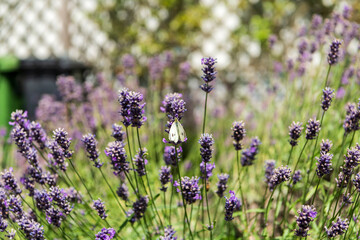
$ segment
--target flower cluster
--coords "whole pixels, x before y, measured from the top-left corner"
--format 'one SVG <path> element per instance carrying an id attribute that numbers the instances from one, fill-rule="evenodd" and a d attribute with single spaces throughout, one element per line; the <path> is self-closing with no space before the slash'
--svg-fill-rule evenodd
<path id="1" fill-rule="evenodd" d="M 173 146 L 165 146 L 164 150 L 164 154 L 163 155 L 164 161 L 166 165 L 177 166 L 179 159 L 179 155 L 182 151 L 182 148 L 180 147 L 176 148 Z"/>
<path id="2" fill-rule="evenodd" d="M 357 173 L 354 178 L 353 181 L 354 186 L 359 193 L 360 191 L 360 173 Z"/>
<path id="3" fill-rule="evenodd" d="M 224 192 L 225 192 L 228 186 L 227 185 L 228 180 L 229 178 L 229 174 L 221 173 L 223 174 L 219 174 L 218 177 L 219 180 L 217 184 L 217 189 L 216 193 L 219 197 L 223 197 L 224 196 Z"/>
<path id="4" fill-rule="evenodd" d="M 146 173 L 146 165 L 148 162 L 147 158 L 146 160 L 147 154 L 147 149 L 145 148 L 138 150 L 138 154 L 136 155 L 135 156 L 134 160 L 133 160 L 136 167 L 135 171 L 137 172 L 140 177 L 145 175 Z"/>
<path id="5" fill-rule="evenodd" d="M 101 218 L 102 219 L 106 219 L 107 217 L 106 211 L 105 208 L 104 202 L 99 198 L 98 200 L 94 200 L 93 203 L 93 208 L 96 210 L 98 214 Z"/>
<path id="6" fill-rule="evenodd" d="M 168 118 L 168 120 L 166 124 L 166 132 L 169 132 L 169 130 L 175 119 L 181 120 L 183 116 L 185 111 L 187 110 L 185 107 L 186 102 L 182 99 L 182 94 L 178 93 L 170 93 L 168 94 L 167 94 L 162 102 L 162 106 L 160 108 L 161 112 L 166 113 Z"/>
<path id="7" fill-rule="evenodd" d="M 200 169 L 202 176 L 201 174 L 201 178 L 205 178 L 207 180 L 212 176 L 212 172 L 215 167 L 215 163 L 205 163 L 204 161 L 200 163 Z"/>
<path id="8" fill-rule="evenodd" d="M 140 196 L 137 201 L 136 200 L 133 204 L 133 207 L 131 211 L 130 211 L 133 215 L 131 219 L 131 222 L 134 222 L 141 219 L 144 215 L 148 206 L 149 200 L 147 196 Z"/>
<path id="9" fill-rule="evenodd" d="M 287 167 L 282 166 L 280 167 L 275 169 L 269 181 L 268 185 L 271 191 L 273 191 L 277 185 L 278 185 L 285 181 L 289 181 L 291 176 L 291 169 Z"/>
<path id="10" fill-rule="evenodd" d="M 61 96 L 65 102 L 81 101 L 82 97 L 82 89 L 80 85 L 76 83 L 75 78 L 71 76 L 59 76 L 56 82 L 59 91 Z"/>
<path id="11" fill-rule="evenodd" d="M 18 222 L 20 229 L 25 235 L 26 238 L 29 239 L 43 240 L 45 239 L 44 235 L 44 231 L 43 226 L 42 227 L 39 223 L 32 219 L 25 216 L 23 216 Z"/>
<path id="12" fill-rule="evenodd" d="M 320 144 L 320 152 L 327 153 L 330 151 L 333 145 L 332 141 L 331 141 L 328 139 L 324 140 L 323 138 L 322 141 Z"/>
<path id="13" fill-rule="evenodd" d="M 129 170 L 129 163 L 130 162 L 126 161 L 127 157 L 126 152 L 124 148 L 124 144 L 122 142 L 116 141 L 108 144 L 107 148 L 105 149 L 105 153 L 108 157 L 110 159 L 112 166 L 115 175 L 119 175 L 122 172 L 128 172 Z"/>
<path id="14" fill-rule="evenodd" d="M 141 103 L 143 100 L 143 96 L 142 94 L 138 92 L 130 91 L 127 89 L 123 89 L 119 91 L 119 96 L 118 100 L 121 106 L 121 110 L 120 113 L 123 118 L 123 123 L 126 127 L 130 126 L 139 128 L 143 125 L 146 120 L 146 117 L 142 115 L 144 115 L 145 111 L 144 112 L 145 103 Z"/>
<path id="15" fill-rule="evenodd" d="M 215 67 L 216 59 L 212 58 L 213 57 L 209 57 L 207 58 L 203 58 L 201 59 L 201 63 L 203 66 L 202 70 L 203 74 L 201 77 L 205 83 L 200 86 L 200 87 L 204 92 L 209 93 L 213 90 L 213 86 L 209 84 L 216 79 L 216 76 L 217 72 L 215 71 Z"/>
<path id="16" fill-rule="evenodd" d="M 301 170 L 296 170 L 293 175 L 292 177 L 293 181 L 293 185 L 294 185 L 301 181 L 302 177 L 301 174 Z"/>
<path id="17" fill-rule="evenodd" d="M 129 195 L 128 187 L 127 187 L 125 183 L 122 183 L 118 188 L 116 192 L 117 194 L 122 200 L 127 201 L 128 201 Z"/>
<path id="18" fill-rule="evenodd" d="M 16 179 L 13 174 L 13 169 L 11 168 L 7 169 L 9 170 L 5 169 L 2 173 L 1 171 L 1 177 L 4 189 L 5 189 L 11 193 L 17 195 L 21 193 L 22 192 L 18 184 Z"/>
<path id="19" fill-rule="evenodd" d="M 66 171 L 68 165 L 65 161 L 65 154 L 63 150 L 59 144 L 55 141 L 50 141 L 48 145 L 49 149 L 50 149 L 49 158 L 49 159 L 53 165 L 63 171 Z"/>
<path id="20" fill-rule="evenodd" d="M 249 166 L 253 164 L 253 160 L 254 161 L 259 149 L 259 145 L 261 144 L 260 140 L 256 137 L 251 140 L 251 142 L 250 147 L 246 149 L 242 152 L 241 161 L 242 166 Z"/>
<path id="21" fill-rule="evenodd" d="M 112 132 L 111 136 L 117 141 L 122 142 L 124 140 L 124 136 L 125 134 L 122 130 L 122 126 L 121 126 L 117 124 L 113 124 L 112 127 Z"/>
<path id="22" fill-rule="evenodd" d="M 290 141 L 289 141 L 291 146 L 296 146 L 298 143 L 298 139 L 300 138 L 302 130 L 303 130 L 302 123 L 300 122 L 292 122 L 292 123 L 289 127 L 289 131 Z"/>
<path id="23" fill-rule="evenodd" d="M 162 187 L 161 186 L 160 190 L 166 192 L 167 188 L 168 187 L 164 186 L 172 180 L 171 169 L 171 167 L 169 166 L 164 166 L 160 168 L 162 169 L 158 171 L 160 172 L 159 177 Z"/>
<path id="24" fill-rule="evenodd" d="M 181 187 L 177 189 L 177 192 L 181 192 L 183 198 L 187 204 L 191 204 L 195 202 L 197 201 L 195 200 L 200 200 L 201 198 L 200 188 L 198 184 L 199 180 L 199 178 L 195 177 L 190 178 L 186 176 L 181 178 L 181 183 L 180 183 L 177 181 L 175 181 L 174 185 L 175 187 L 179 187 L 180 186 Z"/>
<path id="25" fill-rule="evenodd" d="M 338 62 L 339 52 L 339 47 L 340 47 L 342 43 L 338 40 L 334 40 L 331 44 L 330 46 L 330 50 L 328 54 L 328 61 L 329 65 L 333 65 L 337 63 Z"/>
<path id="26" fill-rule="evenodd" d="M 230 197 L 229 198 L 225 197 L 226 200 L 225 205 L 225 219 L 226 221 L 230 221 L 233 220 L 233 213 L 241 210 L 242 205 L 240 201 L 236 196 L 234 192 L 230 190 L 229 193 L 230 193 Z"/>
<path id="27" fill-rule="evenodd" d="M 347 229 L 348 229 L 349 223 L 348 219 L 344 219 L 343 221 L 340 217 L 338 217 L 336 222 L 333 221 L 331 227 L 328 229 L 326 226 L 325 229 L 326 233 L 329 238 L 333 238 L 339 235 L 340 235 L 344 234 Z"/>
<path id="28" fill-rule="evenodd" d="M 74 154 L 73 153 L 70 149 L 69 150 L 71 142 L 71 138 L 68 138 L 68 134 L 63 128 L 59 128 L 53 131 L 53 138 L 61 148 L 63 150 L 65 159 L 66 158 L 72 158 L 70 157 Z"/>
<path id="29" fill-rule="evenodd" d="M 232 132 L 233 144 L 235 148 L 237 151 L 242 149 L 242 145 L 241 142 L 246 135 L 245 125 L 246 124 L 242 121 L 238 122 L 234 122 L 232 126 Z"/>
<path id="30" fill-rule="evenodd" d="M 112 228 L 102 228 L 100 232 L 98 232 L 95 236 L 95 240 L 109 240 L 113 239 L 116 233 L 116 231 Z"/>
<path id="31" fill-rule="evenodd" d="M 318 161 L 317 164 L 316 175 L 317 173 L 318 177 L 322 177 L 322 176 L 330 174 L 332 170 L 331 165 L 332 167 L 332 163 L 331 161 L 333 157 L 333 154 L 327 153 L 322 152 L 320 156 L 321 157 L 316 157 L 317 161 Z"/>
<path id="32" fill-rule="evenodd" d="M 296 216 L 296 220 L 298 227 L 299 228 L 295 230 L 295 235 L 301 237 L 305 237 L 309 235 L 308 233 L 310 224 L 315 218 L 317 214 L 316 209 L 312 206 L 307 205 L 303 205 L 301 211 L 299 210 L 298 212 L 299 216 Z"/>
<path id="33" fill-rule="evenodd" d="M 315 139 L 319 132 L 321 128 L 320 127 L 320 121 L 315 119 L 311 119 L 308 122 L 307 126 L 306 124 L 306 139 L 309 140 Z"/>
<path id="34" fill-rule="evenodd" d="M 94 135 L 90 134 L 86 134 L 88 135 L 84 135 L 81 140 L 84 144 L 86 152 L 87 152 L 87 157 L 93 162 L 95 167 L 99 168 L 104 164 L 100 162 L 99 157 L 99 152 L 97 148 L 97 142 Z"/>
<path id="35" fill-rule="evenodd" d="M 348 104 L 346 108 L 346 116 L 344 121 L 343 126 L 344 129 L 346 134 L 349 134 L 350 132 L 359 130 L 360 126 L 359 127 L 360 115 L 360 109 L 355 107 L 357 106 L 353 103 L 352 104 Z"/>
<path id="36" fill-rule="evenodd" d="M 174 236 L 176 232 L 172 227 L 173 226 L 168 226 L 164 228 L 164 236 L 160 236 L 160 240 L 177 240 L 177 238 L 178 237 Z"/>
<path id="37" fill-rule="evenodd" d="M 322 102 L 321 105 L 323 110 L 326 111 L 328 110 L 331 104 L 333 98 L 335 94 L 334 93 L 335 90 L 328 87 L 323 90 Z"/>

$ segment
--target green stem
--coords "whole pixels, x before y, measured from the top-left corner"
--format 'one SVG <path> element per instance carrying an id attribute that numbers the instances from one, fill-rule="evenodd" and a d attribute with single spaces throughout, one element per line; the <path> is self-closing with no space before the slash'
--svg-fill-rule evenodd
<path id="1" fill-rule="evenodd" d="M 204 109 L 203 120 L 202 133 L 205 133 L 206 119 L 207 109 L 207 105 L 208 93 L 206 92 L 205 100 Z"/>
<path id="2" fill-rule="evenodd" d="M 276 189 L 276 186 L 271 193 L 269 200 L 266 207 L 264 220 L 265 224 L 265 227 L 267 222 L 268 216 L 269 206 L 270 206 L 272 202 L 272 198 L 274 193 Z M 262 236 L 266 237 L 265 233 L 266 227 L 264 229 L 264 235 Z"/>
<path id="3" fill-rule="evenodd" d="M 80 180 L 85 188 L 89 196 L 92 200 L 94 199 L 91 194 L 89 190 L 84 181 L 79 174 L 72 162 L 70 158 L 69 161 L 73 169 Z"/>
<path id="4" fill-rule="evenodd" d="M 307 138 L 306 141 L 300 153 L 294 168 L 294 173 L 296 171 L 298 164 L 302 155 L 307 144 L 309 140 Z M 292 183 L 292 180 L 291 181 Z"/>
<path id="5" fill-rule="evenodd" d="M 346 231 L 344 235 L 344 239 L 346 239 L 346 236 L 351 223 L 352 217 L 355 209 L 357 205 L 359 199 L 360 193 L 358 193 L 355 201 L 352 207 L 348 216 L 349 220 L 349 225 L 347 226 L 349 226 Z"/>
<path id="6" fill-rule="evenodd" d="M 324 89 L 325 88 L 328 86 L 328 79 L 331 67 L 331 65 L 329 65 L 326 76 L 325 83 Z"/>
<path id="7" fill-rule="evenodd" d="M 133 160 L 131 148 L 129 136 L 128 129 L 128 127 L 125 127 L 126 131 L 127 142 L 128 144 L 128 148 L 131 160 L 132 168 L 135 169 L 134 163 Z M 139 189 L 137 177 L 135 171 L 133 171 L 134 176 L 136 184 L 136 188 L 135 193 L 138 197 L 139 195 Z"/>
<path id="8" fill-rule="evenodd" d="M 321 178 L 320 176 L 315 190 L 315 191 L 311 204 L 312 206 L 313 204 L 314 203 L 317 192 L 321 179 Z"/>

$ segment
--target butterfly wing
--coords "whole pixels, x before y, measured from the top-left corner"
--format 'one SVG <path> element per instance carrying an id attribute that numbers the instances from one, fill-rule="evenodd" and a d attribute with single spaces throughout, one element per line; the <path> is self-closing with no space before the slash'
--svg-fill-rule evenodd
<path id="1" fill-rule="evenodd" d="M 175 143 L 176 144 L 177 144 L 179 140 L 179 136 L 177 128 L 177 121 L 174 121 L 169 131 L 169 139 L 170 141 Z"/>
<path id="2" fill-rule="evenodd" d="M 178 133 L 179 137 L 181 142 L 184 142 L 186 137 L 186 134 L 184 129 L 180 122 L 177 121 Z"/>

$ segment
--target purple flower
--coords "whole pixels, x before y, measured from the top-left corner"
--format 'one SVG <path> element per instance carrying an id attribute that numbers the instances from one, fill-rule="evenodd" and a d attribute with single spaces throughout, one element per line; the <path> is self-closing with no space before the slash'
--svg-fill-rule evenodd
<path id="1" fill-rule="evenodd" d="M 164 228 L 164 236 L 160 236 L 160 240 L 177 240 L 177 238 L 178 237 L 174 236 L 176 232 L 172 227 L 173 226 L 168 226 Z"/>
<path id="2" fill-rule="evenodd" d="M 82 203 L 82 197 L 80 193 L 76 190 L 74 188 L 70 188 L 65 191 L 65 195 L 67 200 L 72 203 Z"/>
<path id="3" fill-rule="evenodd" d="M 312 18 L 312 21 L 311 28 L 314 30 L 318 29 L 319 27 L 322 23 L 322 17 L 320 15 L 316 14 L 314 14 Z"/>
<path id="4" fill-rule="evenodd" d="M 43 240 L 45 239 L 44 235 L 44 231 L 43 226 L 42 226 L 37 222 L 27 217 L 23 216 L 18 222 L 20 229 L 25 235 L 26 238 L 29 239 Z"/>
<path id="5" fill-rule="evenodd" d="M 236 196 L 234 192 L 230 190 L 229 193 L 230 193 L 230 197 L 229 198 L 225 197 L 226 200 L 225 205 L 225 219 L 226 221 L 230 221 L 234 219 L 233 217 L 233 213 L 241 210 L 242 205 L 240 201 Z"/>
<path id="6" fill-rule="evenodd" d="M 317 164 L 316 175 L 317 173 L 318 177 L 322 177 L 322 176 L 330 174 L 332 171 L 332 167 L 331 169 L 332 163 L 331 161 L 333 157 L 333 154 L 327 153 L 321 153 L 320 157 L 316 157 L 317 161 L 318 161 Z"/>
<path id="7" fill-rule="evenodd" d="M 203 177 L 206 176 L 206 180 L 207 180 L 212 176 L 212 172 L 215 167 L 215 163 L 211 164 L 210 162 L 206 163 L 203 160 L 200 164 L 200 170 L 202 174 L 201 178 L 205 178 Z M 206 168 L 205 170 L 205 166 L 206 164 Z"/>
<path id="8" fill-rule="evenodd" d="M 28 126 L 30 122 L 28 119 L 27 111 L 24 112 L 23 110 L 16 110 L 16 111 L 11 113 L 11 120 L 13 121 L 8 123 L 13 126 L 19 125 L 22 128 L 28 133 Z"/>
<path id="9" fill-rule="evenodd" d="M 359 130 L 360 112 L 360 110 L 356 109 L 356 106 L 353 102 L 352 104 L 348 104 L 346 108 L 346 114 L 347 114 L 344 121 L 343 126 L 344 129 L 346 134 L 350 133 L 351 131 L 355 131 Z"/>
<path id="10" fill-rule="evenodd" d="M 299 210 L 298 212 L 299 216 L 296 216 L 296 220 L 298 227 L 299 228 L 295 230 L 295 236 L 303 237 L 307 237 L 309 235 L 308 233 L 310 225 L 311 222 L 315 219 L 317 214 L 316 209 L 312 206 L 307 205 L 303 205 L 301 211 Z"/>
<path id="11" fill-rule="evenodd" d="M 351 6 L 345 5 L 343 9 L 342 15 L 344 19 L 349 19 L 351 16 L 352 9 Z"/>
<path id="12" fill-rule="evenodd" d="M 137 201 L 133 203 L 133 207 L 131 212 L 133 213 L 133 218 L 132 216 L 131 222 L 134 222 L 141 219 L 144 215 L 148 206 L 149 200 L 147 196 L 140 196 Z"/>
<path id="13" fill-rule="evenodd" d="M 298 50 L 301 56 L 302 55 L 303 55 L 307 49 L 308 48 L 308 44 L 306 40 L 305 39 L 301 39 L 298 45 Z"/>
<path id="14" fill-rule="evenodd" d="M 5 169 L 2 173 L 1 171 L 1 177 L 4 189 L 5 189 L 11 193 L 15 194 L 16 195 L 20 194 L 22 192 L 13 174 L 13 169 L 10 167 L 9 169 Z"/>
<path id="15" fill-rule="evenodd" d="M 345 155 L 344 164 L 344 168 L 349 169 L 353 169 L 359 165 L 360 161 L 360 152 L 359 145 L 357 145 L 357 146 L 350 149 L 347 149 L 347 154 Z"/>
<path id="16" fill-rule="evenodd" d="M 0 190 L 0 216 L 2 216 L 4 218 L 8 218 L 9 214 L 9 203 L 5 192 L 1 189 Z"/>
<path id="17" fill-rule="evenodd" d="M 60 170 L 65 171 L 66 171 L 67 167 L 67 163 L 65 161 L 65 154 L 63 150 L 59 144 L 55 141 L 50 141 L 48 145 L 49 149 L 50 149 L 49 158 L 49 159 L 53 165 L 59 168 Z"/>
<path id="18" fill-rule="evenodd" d="M 46 190 L 39 190 L 35 189 L 34 196 L 34 198 L 37 208 L 42 211 L 49 209 L 51 206 L 52 199 L 50 195 L 48 194 Z"/>
<path id="19" fill-rule="evenodd" d="M 301 181 L 302 177 L 301 174 L 301 170 L 296 170 L 293 175 L 292 177 L 293 179 L 293 185 L 294 185 Z"/>
<path id="20" fill-rule="evenodd" d="M 122 141 L 124 140 L 124 136 L 125 134 L 122 130 L 122 126 L 121 126 L 117 124 L 113 124 L 112 127 L 112 134 L 111 136 L 117 141 L 123 142 Z"/>
<path id="21" fill-rule="evenodd" d="M 280 167 L 275 169 L 269 181 L 268 185 L 271 191 L 273 191 L 277 185 L 278 185 L 285 181 L 289 181 L 291 176 L 291 169 L 287 167 L 282 166 Z"/>
<path id="22" fill-rule="evenodd" d="M 81 85 L 76 83 L 75 78 L 71 76 L 59 76 L 56 82 L 57 87 L 60 94 L 64 101 L 67 102 L 81 101 L 83 92 L 82 91 Z"/>
<path id="23" fill-rule="evenodd" d="M 216 59 L 212 58 L 213 57 L 209 57 L 207 58 L 203 58 L 201 59 L 201 63 L 203 66 L 202 70 L 203 74 L 201 77 L 205 83 L 200 86 L 201 89 L 207 93 L 209 93 L 213 90 L 213 86 L 209 84 L 216 79 L 216 75 L 217 73 L 215 69 L 215 67 Z"/>
<path id="24" fill-rule="evenodd" d="M 20 177 L 20 181 L 29 192 L 29 196 L 33 196 L 34 194 L 35 187 L 35 183 L 33 179 L 25 176 L 21 178 Z"/>
<path id="25" fill-rule="evenodd" d="M 102 228 L 102 230 L 95 235 L 95 240 L 109 240 L 113 239 L 116 233 L 114 229 L 112 228 Z"/>
<path id="26" fill-rule="evenodd" d="M 311 119 L 308 122 L 307 126 L 306 124 L 306 139 L 309 140 L 315 139 L 317 135 L 321 128 L 320 127 L 320 121 L 315 119 Z"/>
<path id="27" fill-rule="evenodd" d="M 127 127 L 131 125 L 132 127 L 136 127 L 140 128 L 144 123 L 146 121 L 146 117 L 142 115 L 144 115 L 145 111 L 144 112 L 145 103 L 141 103 L 143 100 L 143 96 L 141 93 L 137 92 L 130 91 L 126 88 L 119 91 L 119 96 L 118 100 L 121 106 L 121 110 L 120 113 L 123 118 L 123 124 Z"/>
<path id="28" fill-rule="evenodd" d="M 111 161 L 113 171 L 114 170 L 114 175 L 118 175 L 122 172 L 128 172 L 129 170 L 129 163 L 130 162 L 126 161 L 127 157 L 126 152 L 124 148 L 124 144 L 121 142 L 116 141 L 108 144 L 107 148 L 105 149 L 105 153 Z"/>
<path id="29" fill-rule="evenodd" d="M 16 219 L 20 219 L 23 216 L 24 212 L 23 208 L 22 207 L 22 202 L 19 196 L 11 195 L 10 196 L 8 201 L 9 209 L 13 213 Z"/>
<path id="30" fill-rule="evenodd" d="M 177 148 L 177 154 L 175 151 L 175 147 L 173 146 L 165 146 L 164 150 L 164 154 L 163 155 L 165 164 L 168 165 L 177 166 L 179 159 L 179 155 L 182 151 L 182 148 L 180 147 Z"/>
<path id="31" fill-rule="evenodd" d="M 181 184 L 177 181 L 175 181 L 174 185 L 175 187 L 179 187 L 182 186 L 182 189 L 178 188 L 177 191 L 177 192 L 181 192 L 182 195 L 184 199 L 187 204 L 191 204 L 196 202 L 196 200 L 200 200 L 201 198 L 200 188 L 198 184 L 199 180 L 199 178 L 195 177 L 190 178 L 186 176 L 181 178 Z"/>
<path id="32" fill-rule="evenodd" d="M 6 237 L 11 240 L 14 239 L 15 239 L 16 234 L 16 230 L 12 229 L 10 231 L 9 230 L 5 236 Z"/>
<path id="33" fill-rule="evenodd" d="M 135 171 L 137 172 L 140 177 L 145 175 L 146 173 L 146 166 L 148 162 L 148 160 L 146 158 L 148 154 L 147 153 L 147 149 L 145 148 L 138 150 L 138 153 L 133 160 L 136 167 Z"/>
<path id="34" fill-rule="evenodd" d="M 203 133 L 205 134 L 202 134 L 199 140 L 200 146 L 201 144 L 200 150 L 200 154 L 203 162 L 207 162 L 206 163 L 211 161 L 213 151 L 212 147 L 214 143 L 214 141 L 212 135 L 207 133 Z"/>
<path id="35" fill-rule="evenodd" d="M 339 235 L 340 235 L 344 234 L 347 229 L 348 229 L 349 223 L 348 219 L 344 219 L 343 221 L 340 217 L 338 217 L 336 222 L 333 221 L 331 227 L 328 229 L 326 226 L 325 229 L 326 233 L 329 238 L 333 238 Z"/>
<path id="36" fill-rule="evenodd" d="M 116 192 L 117 194 L 122 200 L 127 201 L 128 201 L 129 195 L 128 187 L 127 187 L 125 183 L 122 183 L 118 188 Z"/>
<path id="37" fill-rule="evenodd" d="M 87 157 L 93 162 L 95 167 L 100 168 L 104 164 L 100 162 L 99 157 L 99 152 L 97 148 L 97 142 L 94 135 L 93 135 L 89 133 L 89 134 L 83 136 L 81 140 L 84 144 L 86 152 L 87 152 Z"/>
<path id="38" fill-rule="evenodd" d="M 53 138 L 62 149 L 64 152 L 64 157 L 67 158 L 71 158 L 71 157 L 73 153 L 69 148 L 71 143 L 71 138 L 68 138 L 68 134 L 63 128 L 59 128 L 54 131 L 53 132 Z"/>
<path id="39" fill-rule="evenodd" d="M 46 210 L 46 218 L 49 224 L 51 224 L 57 227 L 60 227 L 62 222 L 63 214 L 60 210 L 53 207 L 50 207 L 50 208 Z"/>
<path id="40" fill-rule="evenodd" d="M 160 190 L 166 192 L 167 188 L 168 187 L 164 186 L 172 180 L 171 169 L 171 167 L 169 166 L 162 166 L 160 172 L 159 177 L 160 183 L 161 181 L 162 187 L 161 186 Z"/>
<path id="41" fill-rule="evenodd" d="M 337 187 L 341 188 L 345 188 L 348 184 L 349 183 L 351 174 L 346 174 L 342 171 L 343 172 L 340 172 L 338 176 L 335 180 L 337 184 Z M 343 168 L 342 170 L 344 170 Z"/>
<path id="42" fill-rule="evenodd" d="M 225 192 L 228 186 L 227 187 L 228 178 L 229 180 L 229 175 L 224 173 L 223 174 L 219 174 L 218 177 L 219 180 L 217 184 L 217 189 L 216 193 L 219 197 L 223 197 L 224 196 L 224 192 Z"/>
<path id="43" fill-rule="evenodd" d="M 93 203 L 93 207 L 97 212 L 97 213 L 101 218 L 102 219 L 106 219 L 107 217 L 107 216 L 105 208 L 104 202 L 99 198 L 98 200 L 94 200 Z"/>
<path id="44" fill-rule="evenodd" d="M 30 136 L 30 138 L 35 141 L 39 144 L 40 149 L 44 149 L 46 147 L 46 143 L 47 139 L 46 133 L 45 131 L 40 124 L 41 123 L 35 122 L 34 121 L 29 124 Z"/>
<path id="45" fill-rule="evenodd" d="M 171 93 L 167 94 L 162 102 L 162 106 L 160 108 L 161 112 L 166 113 L 168 118 L 165 131 L 168 132 L 173 123 L 174 123 L 175 119 L 181 120 L 183 116 L 185 111 L 187 110 L 185 107 L 186 102 L 182 99 L 182 94 L 178 93 Z"/>
<path id="46" fill-rule="evenodd" d="M 320 144 L 320 151 L 326 153 L 328 153 L 331 149 L 333 145 L 332 141 L 331 141 L 328 139 L 324 140 L 323 138 L 322 141 Z"/>
<path id="47" fill-rule="evenodd" d="M 352 198 L 350 193 L 346 193 L 348 194 L 343 194 L 342 198 L 342 202 L 343 206 L 347 207 L 348 206 L 353 203 Z"/>
<path id="48" fill-rule="evenodd" d="M 271 50 L 277 41 L 278 40 L 276 35 L 273 34 L 269 36 L 268 41 L 269 47 Z"/>
<path id="49" fill-rule="evenodd" d="M 252 165 L 258 152 L 259 146 L 261 144 L 260 140 L 256 137 L 251 140 L 251 142 L 250 147 L 246 149 L 242 152 L 241 161 L 242 166 L 248 166 Z"/>
<path id="50" fill-rule="evenodd" d="M 294 147 L 295 146 L 298 144 L 298 139 L 300 138 L 302 130 L 303 130 L 302 123 L 300 122 L 295 122 L 293 121 L 291 125 L 289 127 L 290 145 Z"/>
<path id="51" fill-rule="evenodd" d="M 323 110 L 326 111 L 328 110 L 331 104 L 332 100 L 334 96 L 334 91 L 336 90 L 332 89 L 331 89 L 327 87 L 323 91 L 322 103 L 321 104 Z"/>
<path id="52" fill-rule="evenodd" d="M 328 54 L 328 63 L 331 65 L 333 65 L 337 63 L 338 62 L 339 52 L 339 47 L 340 47 L 342 43 L 338 40 L 334 40 L 331 45 L 330 48 L 330 50 Z"/>
<path id="53" fill-rule="evenodd" d="M 270 178 L 271 180 L 271 177 L 275 168 L 275 160 L 266 160 L 265 163 L 265 181 L 268 185 Z"/>
<path id="54" fill-rule="evenodd" d="M 355 175 L 355 179 L 354 177 L 353 181 L 354 186 L 358 192 L 360 192 L 360 173 L 358 173 Z"/>
<path id="55" fill-rule="evenodd" d="M 60 189 L 59 187 L 50 187 L 50 192 L 49 194 L 52 199 L 52 200 L 62 211 L 65 215 L 69 215 L 72 210 L 72 208 L 68 200 L 66 192 L 65 193 L 64 189 Z"/>
<path id="56" fill-rule="evenodd" d="M 242 149 L 242 145 L 241 142 L 246 135 L 245 125 L 246 124 L 242 121 L 238 122 L 234 122 L 232 128 L 232 138 L 234 139 L 233 144 L 235 148 L 237 151 Z"/>

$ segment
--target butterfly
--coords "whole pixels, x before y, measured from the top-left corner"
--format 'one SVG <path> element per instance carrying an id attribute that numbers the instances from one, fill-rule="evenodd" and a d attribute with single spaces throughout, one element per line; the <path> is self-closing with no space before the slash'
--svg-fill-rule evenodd
<path id="1" fill-rule="evenodd" d="M 179 142 L 184 142 L 186 138 L 186 135 L 183 127 L 176 117 L 175 120 L 171 126 L 170 130 L 169 131 L 169 139 L 170 141 L 175 143 L 176 144 Z"/>

